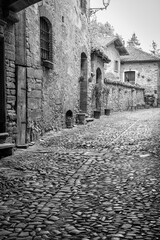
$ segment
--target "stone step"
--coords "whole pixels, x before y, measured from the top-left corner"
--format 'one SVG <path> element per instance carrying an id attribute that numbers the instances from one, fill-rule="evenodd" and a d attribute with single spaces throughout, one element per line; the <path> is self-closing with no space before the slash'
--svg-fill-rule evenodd
<path id="1" fill-rule="evenodd" d="M 0 133 L 0 139 L 6 139 L 9 135 L 9 134 L 5 132 L 6 133 Z"/>
<path id="2" fill-rule="evenodd" d="M 90 122 L 94 121 L 94 118 L 89 118 L 88 116 L 85 120 L 87 121 L 85 122 Z"/>
<path id="3" fill-rule="evenodd" d="M 0 146 L 0 157 L 4 157 L 12 155 L 13 151 L 13 147 L 14 149 L 15 145 L 11 143 L 1 143 Z"/>

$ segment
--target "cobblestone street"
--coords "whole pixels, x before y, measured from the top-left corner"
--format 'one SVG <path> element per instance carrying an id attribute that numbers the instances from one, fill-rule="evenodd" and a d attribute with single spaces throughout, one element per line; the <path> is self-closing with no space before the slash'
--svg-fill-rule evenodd
<path id="1" fill-rule="evenodd" d="M 70 129 L 65 129 L 56 133 L 49 133 L 35 145 L 30 147 L 26 150 L 17 150 L 13 156 L 0 160 L 0 239 L 15 240 L 37 240 L 50 239 L 57 240 L 61 239 L 68 240 L 121 240 L 125 239 L 152 240 L 160 239 L 160 109 L 157 108 L 153 109 L 147 109 L 130 112 L 113 113 L 109 116 L 102 116 L 99 121 L 97 119 L 85 125 L 80 125 Z"/>

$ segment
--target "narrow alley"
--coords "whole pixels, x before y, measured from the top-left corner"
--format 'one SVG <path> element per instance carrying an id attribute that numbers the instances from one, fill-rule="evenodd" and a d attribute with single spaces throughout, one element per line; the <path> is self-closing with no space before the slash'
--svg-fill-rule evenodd
<path id="1" fill-rule="evenodd" d="M 123 240 L 127 239 L 150 240 L 156 240 L 160 239 L 160 108 L 133 111 L 113 113 L 109 116 L 103 116 L 85 125 L 78 125 L 71 129 L 64 129 L 59 132 L 50 132 L 47 134 L 34 145 L 25 150 L 17 150 L 14 155 L 0 160 L 0 240 L 41 240 L 45 239 L 56 240 L 77 240 Z"/>

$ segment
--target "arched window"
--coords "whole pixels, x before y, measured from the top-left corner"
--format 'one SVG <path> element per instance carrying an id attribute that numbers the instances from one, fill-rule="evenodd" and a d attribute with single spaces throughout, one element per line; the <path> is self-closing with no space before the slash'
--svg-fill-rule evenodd
<path id="1" fill-rule="evenodd" d="M 41 58 L 42 64 L 44 60 L 52 61 L 52 29 L 51 24 L 48 19 L 44 17 L 40 17 L 40 42 L 41 54 Z"/>
<path id="2" fill-rule="evenodd" d="M 102 77 L 102 73 L 100 68 L 97 68 L 96 73 L 96 84 L 101 83 Z"/>

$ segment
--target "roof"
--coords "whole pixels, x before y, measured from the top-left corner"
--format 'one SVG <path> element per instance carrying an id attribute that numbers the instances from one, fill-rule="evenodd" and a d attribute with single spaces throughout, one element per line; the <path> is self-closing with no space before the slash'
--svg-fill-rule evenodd
<path id="1" fill-rule="evenodd" d="M 104 52 L 103 47 L 99 48 L 101 47 L 92 47 L 91 50 L 91 54 L 94 54 L 101 58 L 105 63 L 109 63 L 111 61 L 108 57 Z"/>
<path id="2" fill-rule="evenodd" d="M 130 53 L 128 54 L 130 55 L 121 57 L 121 63 L 130 62 L 160 62 L 160 58 L 159 58 L 140 49 L 136 47 L 132 46 L 128 46 L 127 49 L 127 51 Z"/>
<path id="3" fill-rule="evenodd" d="M 129 54 L 126 48 L 119 37 L 117 36 L 107 36 L 106 39 L 105 44 L 107 47 L 113 43 L 115 44 L 115 47 L 118 51 L 121 57 L 122 56 L 127 55 Z"/>
<path id="4" fill-rule="evenodd" d="M 92 46 L 96 46 L 97 48 L 97 46 L 105 48 L 104 49 L 104 51 L 106 51 L 108 46 L 110 46 L 113 42 L 115 46 L 115 47 L 119 53 L 121 57 L 122 56 L 127 55 L 129 54 L 127 50 L 118 36 L 108 36 L 104 37 L 98 36 L 100 37 L 96 37 L 92 43 Z"/>

